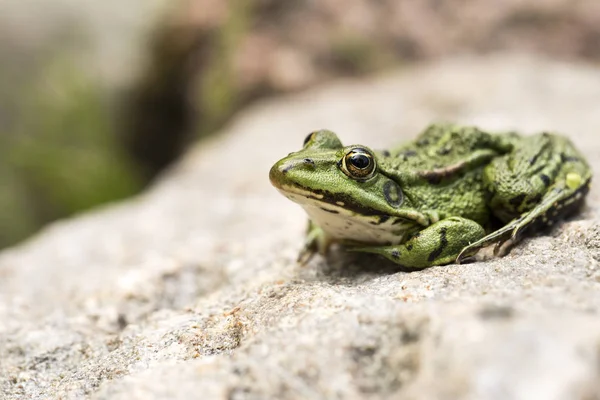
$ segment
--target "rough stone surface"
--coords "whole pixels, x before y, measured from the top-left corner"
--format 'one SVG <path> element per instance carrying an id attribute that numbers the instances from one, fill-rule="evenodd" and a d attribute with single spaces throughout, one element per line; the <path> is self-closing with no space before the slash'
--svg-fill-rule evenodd
<path id="1" fill-rule="evenodd" d="M 478 124 L 487 129 L 556 130 L 569 134 L 599 171 L 600 163 L 599 133 L 600 69 L 506 55 L 483 59 L 465 58 L 412 68 L 366 82 L 341 82 L 328 88 L 261 104 L 239 116 L 219 137 L 203 142 L 151 190 L 136 199 L 50 226 L 33 240 L 0 254 L 0 392 L 7 398 L 178 399 L 201 398 L 387 398 L 393 396 L 409 399 L 600 399 L 600 230 L 600 191 L 594 186 L 584 212 L 545 234 L 526 240 L 505 258 L 466 265 L 436 267 L 417 272 L 401 272 L 377 257 L 353 257 L 335 251 L 327 261 L 319 257 L 303 268 L 294 263 L 306 223 L 302 210 L 279 195 L 267 182 L 268 167 L 281 156 L 299 147 L 308 131 L 324 127 L 338 131 L 346 143 L 363 142 L 377 148 L 411 138 L 426 124 L 439 118 Z"/>

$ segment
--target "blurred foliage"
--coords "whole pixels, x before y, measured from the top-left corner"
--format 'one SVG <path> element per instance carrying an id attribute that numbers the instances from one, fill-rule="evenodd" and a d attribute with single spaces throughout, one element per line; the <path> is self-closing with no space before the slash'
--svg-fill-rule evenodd
<path id="1" fill-rule="evenodd" d="M 145 181 L 149 181 L 164 168 L 177 159 L 189 144 L 216 131 L 238 110 L 257 96 L 256 92 L 241 86 L 235 63 L 240 44 L 252 29 L 255 0 L 230 0 L 231 11 L 217 23 L 199 26 L 178 23 L 177 18 L 165 18 L 152 33 L 149 43 L 148 53 L 149 59 L 145 64 L 142 74 L 135 79 L 124 99 L 122 111 L 128 117 L 120 119 L 121 124 L 118 128 L 122 146 L 138 167 Z"/>
<path id="2" fill-rule="evenodd" d="M 0 132 L 0 246 L 6 246 L 24 238 L 48 222 L 89 208 L 105 202 L 129 196 L 138 191 L 142 185 L 120 148 L 112 125 L 114 121 L 105 91 L 65 57 L 54 57 L 13 98 L 16 104 L 16 116 L 8 131 Z"/>
<path id="3" fill-rule="evenodd" d="M 0 38 L 0 247 L 6 246 L 26 237 L 48 222 L 137 192 L 183 152 L 192 141 L 215 132 L 243 107 L 259 98 L 306 89 L 336 78 L 362 76 L 416 60 L 434 59 L 448 55 L 509 49 L 576 58 L 598 59 L 599 17 L 593 2 L 544 1 L 528 2 L 469 0 L 458 8 L 436 0 L 421 2 L 382 0 L 323 1 L 239 0 L 191 0 L 178 2 L 171 12 L 155 22 L 145 41 L 143 65 L 125 66 L 116 75 L 131 67 L 135 72 L 127 88 L 103 87 L 95 72 L 93 39 L 108 38 L 117 50 L 124 43 L 131 43 L 135 23 L 115 36 L 110 34 L 119 23 L 107 18 L 103 30 L 89 29 L 74 9 L 63 23 L 53 24 L 55 16 L 45 14 L 38 24 L 2 26 L 9 34 Z M 59 26 L 53 34 L 40 34 L 42 21 Z M 104 4 L 79 2 L 87 8 Z M 149 21 L 142 11 L 137 18 Z"/>
<path id="4" fill-rule="evenodd" d="M 231 0 L 231 9 L 228 17 L 216 32 L 216 39 L 214 44 L 213 55 L 208 61 L 205 67 L 205 72 L 201 78 L 199 106 L 202 110 L 202 120 L 196 130 L 196 134 L 201 137 L 212 132 L 221 126 L 233 113 L 240 105 L 240 100 L 239 86 L 236 81 L 233 59 L 241 41 L 251 28 L 252 6 L 252 0 Z"/>

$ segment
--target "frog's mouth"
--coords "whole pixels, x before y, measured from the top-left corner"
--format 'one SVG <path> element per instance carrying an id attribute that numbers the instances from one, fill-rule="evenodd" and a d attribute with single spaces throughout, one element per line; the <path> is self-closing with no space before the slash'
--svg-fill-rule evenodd
<path id="1" fill-rule="evenodd" d="M 357 203 L 349 196 L 341 194 L 333 194 L 327 191 L 318 189 L 310 189 L 304 188 L 298 185 L 289 185 L 283 184 L 275 186 L 282 194 L 292 201 L 302 205 L 306 204 L 319 206 L 324 211 L 332 213 L 340 213 L 365 216 L 366 217 L 387 216 L 388 214 L 379 210 L 373 209 Z"/>

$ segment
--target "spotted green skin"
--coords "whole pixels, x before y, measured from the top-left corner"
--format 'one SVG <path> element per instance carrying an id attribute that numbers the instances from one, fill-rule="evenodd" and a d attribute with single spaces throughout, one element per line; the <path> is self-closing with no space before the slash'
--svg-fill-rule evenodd
<path id="1" fill-rule="evenodd" d="M 312 218 L 300 259 L 305 262 L 316 252 L 324 253 L 332 242 L 340 242 L 350 250 L 379 254 L 407 268 L 421 268 L 470 260 L 482 248 L 494 244 L 494 254 L 503 255 L 527 232 L 552 224 L 578 209 L 588 191 L 592 174 L 588 164 L 568 139 L 550 132 L 525 137 L 515 133 L 490 134 L 476 128 L 437 123 L 428 127 L 415 140 L 388 151 L 374 151 L 364 146 L 344 146 L 333 132 L 324 130 L 313 133 L 302 149 L 289 155 L 276 163 L 270 171 L 270 180 L 285 196 L 303 206 Z M 367 180 L 355 179 L 343 172 L 342 160 L 347 153 L 357 147 L 365 148 L 373 154 L 376 165 L 374 173 Z"/>

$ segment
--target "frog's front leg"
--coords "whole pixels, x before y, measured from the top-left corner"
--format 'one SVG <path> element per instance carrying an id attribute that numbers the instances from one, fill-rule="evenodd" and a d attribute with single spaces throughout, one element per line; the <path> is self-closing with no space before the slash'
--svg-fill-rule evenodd
<path id="1" fill-rule="evenodd" d="M 441 265 L 454 262 L 463 248 L 485 236 L 485 232 L 482 226 L 471 220 L 458 217 L 451 217 L 433 224 L 419 232 L 403 244 L 384 246 L 360 246 L 348 248 L 352 251 L 373 253 L 381 255 L 396 263 L 408 268 L 423 268 L 436 265 Z"/>
<path id="2" fill-rule="evenodd" d="M 298 256 L 297 261 L 299 264 L 303 265 L 309 262 L 315 254 L 320 253 L 318 254 L 324 255 L 331 245 L 332 241 L 325 231 L 311 220 L 309 219 L 306 234 L 305 243 Z"/>

